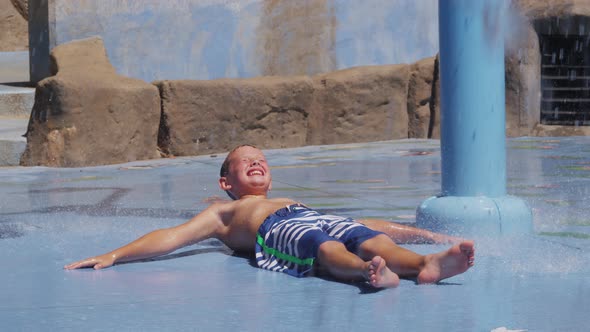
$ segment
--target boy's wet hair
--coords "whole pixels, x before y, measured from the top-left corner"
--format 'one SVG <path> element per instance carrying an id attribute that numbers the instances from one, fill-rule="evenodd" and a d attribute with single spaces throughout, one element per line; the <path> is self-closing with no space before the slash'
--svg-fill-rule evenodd
<path id="1" fill-rule="evenodd" d="M 230 160 L 230 156 L 238 149 L 244 147 L 250 147 L 258 149 L 256 146 L 249 144 L 243 144 L 233 148 L 227 155 L 221 167 L 220 172 L 220 177 L 226 177 L 229 172 Z"/>
<path id="2" fill-rule="evenodd" d="M 228 175 L 229 171 L 230 163 L 230 156 L 238 149 L 242 147 L 250 147 L 258 149 L 256 146 L 249 144 L 243 144 L 235 147 L 228 153 L 220 169 L 220 177 L 224 177 Z M 237 200 L 238 198 L 233 195 L 230 191 L 226 190 L 227 195 L 233 200 Z"/>

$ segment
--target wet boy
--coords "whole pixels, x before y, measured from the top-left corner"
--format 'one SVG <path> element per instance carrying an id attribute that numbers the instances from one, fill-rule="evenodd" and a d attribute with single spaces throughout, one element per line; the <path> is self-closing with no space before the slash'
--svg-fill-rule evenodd
<path id="1" fill-rule="evenodd" d="M 271 174 L 263 152 L 255 147 L 246 145 L 237 147 L 229 153 L 222 167 L 219 182 L 220 188 L 229 194 L 233 201 L 214 203 L 187 222 L 174 227 L 153 231 L 122 247 L 105 254 L 82 260 L 65 266 L 66 270 L 87 267 L 98 269 L 109 267 L 116 263 L 141 259 L 162 255 L 209 238 L 216 238 L 235 251 L 255 251 L 258 266 L 265 269 L 287 273 L 297 276 L 305 276 L 315 267 L 322 268 L 339 280 L 348 281 L 365 280 L 374 287 L 396 287 L 399 282 L 399 277 L 416 278 L 419 283 L 432 283 L 462 273 L 474 264 L 474 243 L 405 226 L 379 221 L 364 221 L 364 224 L 348 218 L 322 214 L 288 198 L 268 198 L 267 194 L 271 187 Z M 420 255 L 397 245 L 392 239 L 413 241 L 419 240 L 456 243 L 446 251 L 427 255 Z"/>

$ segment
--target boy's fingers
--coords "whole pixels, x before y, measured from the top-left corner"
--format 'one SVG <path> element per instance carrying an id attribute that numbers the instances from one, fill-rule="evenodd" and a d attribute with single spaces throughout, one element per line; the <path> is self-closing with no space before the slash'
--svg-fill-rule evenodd
<path id="1" fill-rule="evenodd" d="M 67 269 L 75 269 L 83 267 L 87 267 L 95 264 L 95 260 L 94 259 L 90 259 L 90 260 L 81 261 L 70 264 L 65 266 L 64 268 Z"/>
<path id="2" fill-rule="evenodd" d="M 71 264 L 67 265 L 63 268 L 70 270 L 71 269 L 75 269 L 79 267 L 79 263 L 73 263 Z"/>
<path id="3" fill-rule="evenodd" d="M 72 263 L 64 266 L 64 269 L 73 269 L 77 268 L 77 267 L 79 263 L 77 261 L 76 263 Z"/>

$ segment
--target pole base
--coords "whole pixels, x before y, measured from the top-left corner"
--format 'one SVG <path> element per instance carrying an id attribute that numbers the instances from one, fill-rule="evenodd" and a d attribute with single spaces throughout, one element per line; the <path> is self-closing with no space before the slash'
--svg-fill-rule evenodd
<path id="1" fill-rule="evenodd" d="M 523 200 L 517 197 L 510 195 L 491 198 L 484 196 L 468 197 L 445 196 L 428 198 L 417 208 L 416 223 L 418 227 L 455 236 L 479 236 L 524 235 L 533 233 L 531 210 Z"/>

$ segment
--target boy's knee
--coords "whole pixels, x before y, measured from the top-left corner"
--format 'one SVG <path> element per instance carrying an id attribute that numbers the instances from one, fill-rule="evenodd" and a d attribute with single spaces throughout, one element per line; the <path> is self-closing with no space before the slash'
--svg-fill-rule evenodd
<path id="1" fill-rule="evenodd" d="M 321 244 L 318 249 L 318 258 L 322 259 L 322 257 L 325 257 L 329 255 L 335 251 L 342 250 L 346 250 L 346 248 L 343 243 L 336 241 L 326 241 Z"/>
<path id="2" fill-rule="evenodd" d="M 363 242 L 360 246 L 373 246 L 381 244 L 386 244 L 393 243 L 392 239 L 388 236 L 384 234 L 377 234 L 377 235 Z"/>
<path id="3" fill-rule="evenodd" d="M 359 254 L 362 256 L 366 256 L 367 254 L 371 257 L 378 254 L 384 247 L 396 246 L 392 239 L 388 236 L 384 234 L 379 234 L 367 240 L 360 244 L 359 249 Z"/>

